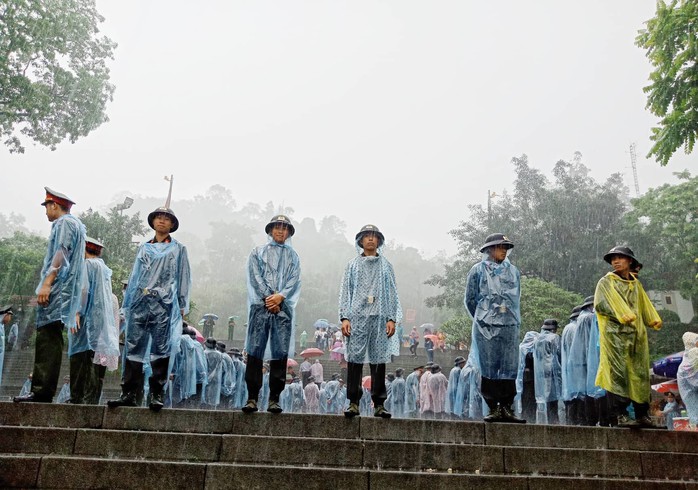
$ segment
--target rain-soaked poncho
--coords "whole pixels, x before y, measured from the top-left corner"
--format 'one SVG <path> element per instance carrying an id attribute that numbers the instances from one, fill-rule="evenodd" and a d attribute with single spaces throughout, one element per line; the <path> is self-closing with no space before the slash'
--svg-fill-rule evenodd
<path id="1" fill-rule="evenodd" d="M 140 244 L 124 297 L 122 308 L 125 318 L 126 356 L 130 361 L 141 362 L 148 356 L 153 360 L 170 356 L 170 372 L 174 354 L 178 349 L 182 323 L 181 309 L 186 314 L 189 310 L 189 296 L 191 288 L 191 272 L 186 247 L 172 237 L 170 243 L 144 243 Z"/>
<path id="2" fill-rule="evenodd" d="M 605 396 L 606 392 L 605 390 L 596 384 L 596 379 L 600 358 L 599 331 L 598 320 L 594 313 L 592 316 L 592 324 L 589 333 L 589 344 L 587 352 L 587 377 L 586 386 L 587 396 L 594 398 L 599 398 Z"/>
<path id="3" fill-rule="evenodd" d="M 310 382 L 304 387 L 305 409 L 304 408 L 305 413 L 310 413 L 315 414 L 319 413 L 319 389 L 316 383 Z"/>
<path id="4" fill-rule="evenodd" d="M 366 388 L 367 387 L 362 387 L 362 394 L 361 398 L 359 402 L 359 411 L 362 416 L 368 416 L 372 415 L 373 407 L 373 401 L 372 401 L 370 389 Z"/>
<path id="5" fill-rule="evenodd" d="M 430 410 L 435 413 L 443 413 L 445 410 L 446 396 L 448 388 L 448 378 L 440 371 L 436 373 L 432 373 L 427 382 L 427 388 L 430 399 Z"/>
<path id="6" fill-rule="evenodd" d="M 294 381 L 286 385 L 280 396 L 280 404 L 284 412 L 291 413 L 302 413 L 305 402 L 305 396 L 302 384 L 298 381 Z"/>
<path id="7" fill-rule="evenodd" d="M 236 378 L 235 365 L 230 355 L 226 353 L 222 352 L 223 368 L 221 391 L 222 396 L 231 397 L 234 392 Z M 229 397 L 227 402 L 233 404 Z"/>
<path id="8" fill-rule="evenodd" d="M 563 401 L 569 401 L 576 397 L 572 395 L 570 380 L 570 370 L 571 362 L 569 361 L 570 351 L 577 326 L 576 319 L 572 319 L 564 328 L 561 335 L 561 342 L 560 346 L 561 350 L 561 367 L 562 389 L 562 397 Z"/>
<path id="9" fill-rule="evenodd" d="M 400 377 L 396 377 L 394 381 L 391 384 L 391 394 L 392 398 L 391 409 L 392 416 L 396 418 L 403 418 L 405 415 L 405 404 L 406 382 L 404 378 Z"/>
<path id="10" fill-rule="evenodd" d="M 247 385 L 245 381 L 246 365 L 238 356 L 233 356 L 233 360 L 236 372 L 236 377 L 233 396 L 233 408 L 242 408 L 248 399 L 248 392 Z M 263 385 L 261 389 L 262 393 L 266 389 L 267 403 L 269 396 L 268 376 L 265 376 L 266 382 L 266 387 Z"/>
<path id="11" fill-rule="evenodd" d="M 690 422 L 693 424 L 698 424 L 698 348 L 697 344 L 698 340 L 698 334 L 691 332 L 685 332 L 682 337 L 685 348 L 683 359 L 677 371 L 677 381 L 681 397 L 686 407 Z"/>
<path id="12" fill-rule="evenodd" d="M 567 383 L 566 394 L 571 398 L 565 398 L 565 400 L 576 399 L 583 399 L 587 393 L 587 376 L 588 372 L 587 363 L 589 339 L 593 322 L 594 313 L 591 309 L 581 311 L 571 330 L 569 339 L 565 340 L 569 342 L 569 347 L 566 353 L 565 361 L 567 372 Z"/>
<path id="13" fill-rule="evenodd" d="M 222 353 L 209 347 L 205 347 L 204 351 L 206 358 L 208 371 L 206 385 L 203 390 L 202 399 L 202 403 L 209 406 L 217 407 L 220 403 L 220 399 L 223 375 L 224 364 Z"/>
<path id="14" fill-rule="evenodd" d="M 198 380 L 207 380 L 207 372 L 206 359 L 202 350 L 198 350 L 196 346 L 199 343 L 186 333 L 180 336 L 180 343 L 179 348 L 175 356 L 173 367 L 172 399 L 173 403 L 177 404 L 195 395 Z"/>
<path id="15" fill-rule="evenodd" d="M 535 389 L 536 402 L 539 404 L 539 411 L 544 411 L 541 405 L 560 400 L 562 396 L 561 342 L 561 338 L 557 334 L 550 331 L 543 330 L 534 343 L 534 367 Z"/>
<path id="16" fill-rule="evenodd" d="M 375 364 L 382 364 L 390 362 L 391 356 L 399 352 L 399 341 L 396 334 L 389 338 L 386 332 L 386 322 L 391 319 L 398 325 L 402 318 L 402 311 L 398 295 L 393 267 L 391 263 L 383 257 L 381 245 L 376 256 L 367 256 L 359 255 L 349 262 L 345 270 L 340 289 L 339 302 L 339 320 L 348 319 L 351 323 L 351 335 L 347 338 L 345 358 L 348 362 L 360 364 L 366 363 Z M 361 249 L 357 243 L 357 251 L 361 254 Z"/>
<path id="17" fill-rule="evenodd" d="M 55 403 L 68 403 L 70 399 L 70 385 L 69 383 L 65 383 L 62 387 L 58 394 L 56 398 Z"/>
<path id="18" fill-rule="evenodd" d="M 420 398 L 419 393 L 419 375 L 417 371 L 414 371 L 408 375 L 405 382 L 405 410 L 406 414 L 414 416 L 417 409 L 417 402 Z"/>
<path id="19" fill-rule="evenodd" d="M 68 329 L 76 326 L 76 315 L 81 305 L 84 276 L 85 233 L 85 227 L 80 220 L 71 214 L 65 214 L 53 222 L 48 242 L 48 248 L 41 271 L 41 278 L 35 292 L 38 294 L 47 275 L 57 270 L 57 275 L 51 287 L 50 297 L 48 306 L 38 306 L 36 312 L 36 325 L 37 329 L 56 321 L 61 321 Z"/>
<path id="20" fill-rule="evenodd" d="M 299 257 L 288 241 L 284 244 L 277 244 L 269 235 L 267 244 L 254 248 L 247 260 L 248 318 L 248 328 L 245 348 L 250 356 L 260 359 L 282 359 L 295 356 L 295 309 L 301 292 L 300 265 Z M 265 298 L 276 293 L 281 294 L 285 298 L 281 304 L 281 311 L 276 314 L 270 313 L 265 306 Z"/>
<path id="21" fill-rule="evenodd" d="M 117 369 L 120 354 L 117 328 L 115 323 L 111 283 L 112 271 L 101 258 L 86 258 L 85 263 L 86 280 L 84 284 L 87 292 L 84 296 L 85 302 L 80 312 L 81 322 L 81 327 L 76 333 L 68 332 L 69 346 L 69 355 L 90 350 L 94 351 L 93 363 L 106 367 L 110 371 Z"/>
<path id="22" fill-rule="evenodd" d="M 597 284 L 594 300 L 594 307 L 598 319 L 600 338 L 600 361 L 596 381 L 599 386 L 614 394 L 628 398 L 638 403 L 650 403 L 649 352 L 646 327 L 660 318 L 638 279 L 625 280 L 610 271 Z M 635 319 L 626 323 L 621 322 L 623 317 Z"/>
<path id="23" fill-rule="evenodd" d="M 325 411 L 327 413 L 335 414 L 339 413 L 342 407 L 340 403 L 339 396 L 340 384 L 338 380 L 332 380 L 327 382 L 325 386 L 325 395 L 326 399 L 325 404 L 326 404 Z"/>
<path id="24" fill-rule="evenodd" d="M 515 402 L 518 412 L 522 412 L 522 397 L 524 385 L 524 372 L 526 365 L 526 358 L 529 353 L 533 357 L 534 344 L 539 335 L 539 332 L 533 331 L 529 331 L 525 333 L 524 338 L 519 345 L 519 360 L 516 381 L 516 389 L 517 393 L 515 398 Z"/>
<path id="25" fill-rule="evenodd" d="M 448 413 L 453 414 L 454 408 L 456 404 L 456 397 L 458 389 L 458 385 L 460 380 L 460 376 L 461 368 L 458 366 L 454 366 L 451 370 L 449 374 L 448 381 L 448 390 L 447 388 L 445 407 L 444 411 Z"/>
<path id="26" fill-rule="evenodd" d="M 19 396 L 24 396 L 30 393 L 31 391 L 32 380 L 30 379 L 26 379 L 20 391 Z"/>
<path id="27" fill-rule="evenodd" d="M 420 413 L 423 413 L 427 411 L 432 411 L 431 403 L 431 399 L 428 386 L 428 381 L 432 374 L 430 370 L 426 369 L 419 379 L 419 395 Z"/>
<path id="28" fill-rule="evenodd" d="M 474 265 L 468 274 L 464 300 L 465 307 L 473 319 L 472 338 L 470 357 L 472 357 L 481 376 L 490 379 L 516 379 L 518 367 L 518 351 L 520 323 L 520 272 L 506 257 L 500 264 L 485 258 L 480 262 Z"/>

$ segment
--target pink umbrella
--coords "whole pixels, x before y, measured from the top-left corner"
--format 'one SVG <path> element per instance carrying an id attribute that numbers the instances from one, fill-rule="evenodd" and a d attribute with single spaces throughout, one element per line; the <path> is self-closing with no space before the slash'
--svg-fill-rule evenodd
<path id="1" fill-rule="evenodd" d="M 656 384 L 651 386 L 652 389 L 660 393 L 665 393 L 669 391 L 676 393 L 678 393 L 678 387 L 677 380 L 669 380 L 662 383 Z"/>
<path id="2" fill-rule="evenodd" d="M 193 329 L 195 331 L 196 335 L 196 340 L 200 342 L 202 344 L 204 344 L 205 340 L 204 336 L 194 327 L 190 325 L 188 326 Z"/>
<path id="3" fill-rule="evenodd" d="M 288 358 L 287 363 L 287 368 L 290 367 L 297 367 L 298 365 L 297 361 L 291 358 Z"/>

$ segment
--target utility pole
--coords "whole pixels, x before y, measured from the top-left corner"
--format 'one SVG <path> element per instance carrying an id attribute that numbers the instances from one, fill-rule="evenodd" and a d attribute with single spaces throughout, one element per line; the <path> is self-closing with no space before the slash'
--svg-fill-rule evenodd
<path id="1" fill-rule="evenodd" d="M 638 180 L 637 169 L 636 146 L 634 142 L 630 144 L 630 151 L 631 163 L 633 174 L 635 191 L 636 193 L 636 197 L 640 196 L 639 184 Z"/>

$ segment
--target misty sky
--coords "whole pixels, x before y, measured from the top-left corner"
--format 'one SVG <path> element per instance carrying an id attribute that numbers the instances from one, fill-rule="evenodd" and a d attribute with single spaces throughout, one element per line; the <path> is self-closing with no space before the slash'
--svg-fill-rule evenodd
<path id="1" fill-rule="evenodd" d="M 24 214 L 27 226 L 47 236 L 50 226 L 41 207 L 44 184 L 76 199 L 75 213 L 107 209 L 117 195 L 166 196 L 165 174 L 174 174 L 173 209 L 177 213 L 177 200 L 201 194 L 216 183 L 231 189 L 240 208 L 247 202 L 265 203 L 271 200 L 295 208 L 294 220 L 335 214 L 347 222 L 349 236 L 368 222 L 378 225 L 388 238 L 431 254 L 439 250 L 455 253 L 455 243 L 447 232 L 467 217 L 467 204 L 486 204 L 488 190 L 512 189 L 511 157 L 528 154 L 530 164 L 548 174 L 558 159 L 570 160 L 577 149 L 596 180 L 604 180 L 612 172 L 624 172 L 627 186 L 634 190 L 628 145 L 636 142 L 640 191 L 676 180 L 671 172 L 695 167 L 696 156 L 678 153 L 666 169 L 645 158 L 655 117 L 645 110 L 646 98 L 642 91 L 651 69 L 643 51 L 634 45 L 635 35 L 655 11 L 655 0 L 503 1 L 250 1 L 98 0 L 98 9 L 106 19 L 101 30 L 119 45 L 110 64 L 116 93 L 107 110 L 111 120 L 75 144 L 62 143 L 55 152 L 28 143 L 24 156 L 0 150 L 4 182 L 0 212 Z"/>

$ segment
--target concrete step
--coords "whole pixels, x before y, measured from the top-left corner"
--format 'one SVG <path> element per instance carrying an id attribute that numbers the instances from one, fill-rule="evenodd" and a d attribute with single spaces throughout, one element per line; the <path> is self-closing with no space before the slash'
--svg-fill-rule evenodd
<path id="1" fill-rule="evenodd" d="M 507 475 L 427 471 L 422 472 L 316 467 L 312 465 L 295 466 L 263 465 L 231 463 L 197 463 L 110 458 L 100 458 L 50 455 L 44 456 L 8 455 L 0 454 L 0 483 L 3 487 L 42 488 L 111 488 L 130 489 L 153 488 L 189 489 L 194 488 L 219 489 L 317 489 L 338 488 L 349 490 L 374 490 L 415 489 L 444 490 L 456 488 L 474 488 L 488 490 L 572 489 L 576 490 L 667 489 L 695 490 L 698 486 L 695 482 L 666 479 L 652 480 L 633 478 L 607 478 L 588 476 L 577 477 L 511 474 Z"/>

